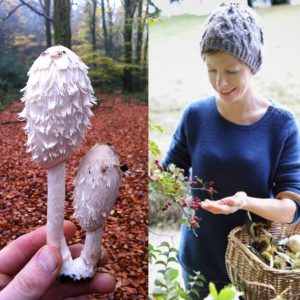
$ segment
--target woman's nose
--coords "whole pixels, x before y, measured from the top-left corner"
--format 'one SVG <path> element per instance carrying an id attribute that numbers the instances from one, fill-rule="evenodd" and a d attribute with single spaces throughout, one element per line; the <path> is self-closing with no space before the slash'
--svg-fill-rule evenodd
<path id="1" fill-rule="evenodd" d="M 221 89 L 227 86 L 228 86 L 228 82 L 226 76 L 222 75 L 223 74 L 218 74 L 216 79 L 216 83 L 217 87 L 221 88 Z"/>

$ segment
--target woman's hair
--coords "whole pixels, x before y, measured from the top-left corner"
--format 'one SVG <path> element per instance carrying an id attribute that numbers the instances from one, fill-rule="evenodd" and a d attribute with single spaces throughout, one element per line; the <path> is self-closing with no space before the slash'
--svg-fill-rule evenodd
<path id="1" fill-rule="evenodd" d="M 254 11 L 236 4 L 230 4 L 221 7 L 210 15 L 205 25 L 204 32 L 200 41 L 201 54 L 216 52 L 225 52 L 234 56 L 247 65 L 254 74 L 260 69 L 262 62 L 262 53 L 263 41 L 264 43 L 262 28 L 257 16 Z"/>

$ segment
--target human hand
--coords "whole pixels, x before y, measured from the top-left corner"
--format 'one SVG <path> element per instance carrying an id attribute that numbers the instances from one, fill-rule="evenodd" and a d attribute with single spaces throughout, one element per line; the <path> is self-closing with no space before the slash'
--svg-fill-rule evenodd
<path id="1" fill-rule="evenodd" d="M 104 294 L 112 292 L 115 288 L 115 280 L 112 275 L 105 273 L 96 273 L 90 282 L 76 282 L 62 283 L 56 280 L 60 272 L 62 263 L 62 259 L 58 249 L 51 245 L 46 245 L 46 227 L 44 226 L 30 233 L 24 235 L 12 242 L 0 251 L 0 300 L 32 300 L 39 299 L 48 300 L 76 299 L 84 300 L 89 299 L 87 294 L 96 293 Z M 74 236 L 76 228 L 74 224 L 65 220 L 64 227 L 66 239 L 69 240 Z M 74 258 L 79 256 L 84 245 L 77 244 L 70 246 L 70 250 Z M 107 252 L 103 249 L 103 254 L 99 264 L 102 265 L 107 261 Z"/>
<path id="2" fill-rule="evenodd" d="M 245 205 L 247 198 L 247 194 L 244 192 L 237 192 L 235 195 L 221 199 L 222 200 L 214 201 L 206 199 L 205 201 L 201 202 L 201 207 L 206 210 L 212 213 L 217 214 L 231 214 L 235 212 L 240 209 L 243 209 Z"/>

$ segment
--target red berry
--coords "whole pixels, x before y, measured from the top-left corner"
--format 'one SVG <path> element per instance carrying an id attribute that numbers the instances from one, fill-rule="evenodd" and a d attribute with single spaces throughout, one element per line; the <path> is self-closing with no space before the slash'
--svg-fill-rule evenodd
<path id="1" fill-rule="evenodd" d="M 210 196 L 214 194 L 214 189 L 211 187 L 209 187 L 208 191 L 207 191 Z"/>
<path id="2" fill-rule="evenodd" d="M 163 168 L 161 166 L 159 161 L 157 160 L 155 160 L 155 164 L 157 168 L 161 171 L 163 171 Z"/>
<path id="3" fill-rule="evenodd" d="M 165 211 L 171 206 L 171 202 L 167 201 L 162 208 L 163 211 Z"/>
<path id="4" fill-rule="evenodd" d="M 193 228 L 199 227 L 199 223 L 197 221 L 197 219 L 196 221 L 193 217 L 190 222 L 190 226 Z"/>

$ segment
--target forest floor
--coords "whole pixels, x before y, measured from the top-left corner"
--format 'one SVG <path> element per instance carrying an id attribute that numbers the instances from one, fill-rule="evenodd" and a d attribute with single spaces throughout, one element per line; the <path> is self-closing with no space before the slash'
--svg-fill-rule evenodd
<path id="1" fill-rule="evenodd" d="M 78 225 L 73 216 L 72 200 L 73 196 L 73 180 L 81 157 L 97 142 L 108 142 L 114 145 L 119 153 L 121 162 L 126 163 L 129 167 L 131 172 L 129 176 L 123 176 L 118 198 L 105 227 L 105 233 L 103 239 L 103 246 L 108 250 L 109 260 L 104 270 L 116 275 L 117 287 L 114 295 L 104 296 L 92 295 L 93 299 L 146 299 L 148 290 L 148 259 L 147 254 L 148 220 L 147 168 L 148 156 L 148 106 L 135 103 L 127 103 L 123 101 L 122 94 L 117 94 L 113 107 L 109 108 L 98 107 L 93 110 L 92 127 L 88 132 L 85 142 L 81 145 L 67 163 L 66 178 L 66 196 L 65 217 Z M 40 226 L 46 224 L 47 196 L 47 178 L 46 171 L 40 168 L 31 160 L 31 156 L 26 151 L 26 135 L 23 129 L 25 123 L 18 123 L 18 114 L 22 109 L 22 101 L 16 101 L 0 113 L 0 250 L 8 243 L 23 234 L 31 231 Z M 77 232 L 71 243 L 83 243 L 85 232 L 78 227 Z M 104 95 L 96 95 L 100 98 Z"/>

